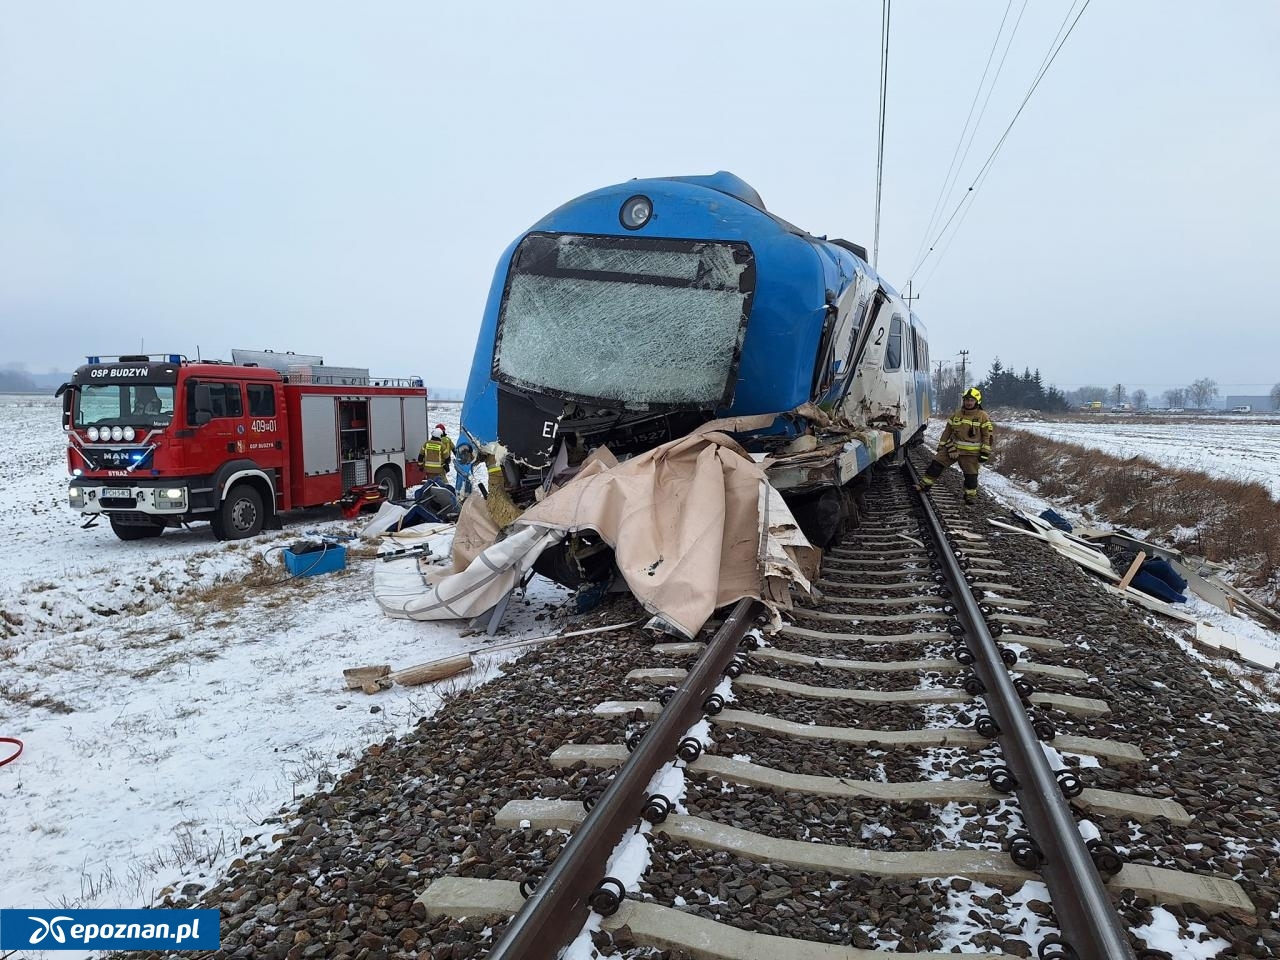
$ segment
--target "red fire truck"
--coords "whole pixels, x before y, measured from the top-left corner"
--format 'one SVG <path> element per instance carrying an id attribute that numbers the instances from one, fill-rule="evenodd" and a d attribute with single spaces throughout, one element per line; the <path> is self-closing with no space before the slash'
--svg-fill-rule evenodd
<path id="1" fill-rule="evenodd" d="M 428 435 L 427 392 L 421 379 L 371 379 L 366 369 L 325 366 L 321 357 L 264 351 L 233 351 L 233 361 L 189 360 L 181 355 L 90 357 L 63 388 L 63 424 L 68 440 L 71 506 L 85 515 L 105 514 L 119 539 L 133 540 L 159 536 L 166 527 L 207 519 L 219 540 L 252 537 L 266 526 L 278 528 L 281 511 L 332 503 L 355 488 L 376 484 L 389 500 L 425 478 L 415 457 Z"/>

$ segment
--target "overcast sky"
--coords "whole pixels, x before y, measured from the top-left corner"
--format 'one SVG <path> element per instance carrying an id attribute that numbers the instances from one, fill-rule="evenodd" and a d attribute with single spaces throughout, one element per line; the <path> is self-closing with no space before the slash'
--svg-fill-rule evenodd
<path id="1" fill-rule="evenodd" d="M 0 0 L 0 363 L 69 370 L 87 354 L 173 351 L 228 359 L 231 347 L 295 350 L 387 375 L 419 374 L 437 386 L 463 386 L 494 265 L 505 245 L 543 215 L 571 197 L 627 178 L 733 171 L 756 187 L 771 210 L 807 230 L 873 243 L 880 2 L 685 2 L 432 5 L 424 3 L 109 3 Z M 996 355 L 1018 370 L 1031 365 L 1062 387 L 1120 382 L 1152 392 L 1211 376 L 1227 394 L 1280 382 L 1280 280 L 1276 240 L 1280 218 L 1280 7 L 1273 2 L 1092 2 L 1015 125 L 949 247 L 946 238 L 915 276 L 935 362 L 967 349 L 980 374 Z M 880 271 L 899 286 L 910 274 L 1003 16 L 1006 38 L 1023 0 L 897 0 L 892 9 Z M 1013 117 L 1068 11 L 1071 0 L 1031 0 L 1022 16 L 945 219 Z"/>

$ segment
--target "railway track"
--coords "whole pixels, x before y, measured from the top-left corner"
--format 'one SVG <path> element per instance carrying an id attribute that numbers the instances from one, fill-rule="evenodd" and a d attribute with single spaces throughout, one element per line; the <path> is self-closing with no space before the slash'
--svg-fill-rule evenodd
<path id="1" fill-rule="evenodd" d="M 1197 814 L 1165 794 L 1141 748 L 1108 721 L 1114 714 L 1093 664 L 1082 664 L 1072 641 L 1055 635 L 1054 611 L 1028 597 L 1011 547 L 988 539 L 976 514 L 943 491 L 922 504 L 897 472 L 879 475 L 860 528 L 826 556 L 815 599 L 800 601 L 778 633 L 762 638 L 745 601 L 706 642 L 654 644 L 650 652 L 661 664 L 627 672 L 627 689 L 593 707 L 595 722 L 548 757 L 566 779 L 557 797 L 531 795 L 509 800 L 495 811 L 494 827 L 528 835 L 570 834 L 548 870 L 533 869 L 519 881 L 457 875 L 434 880 L 420 899 L 431 918 L 515 915 L 486 952 L 490 958 L 554 957 L 575 938 L 591 936 L 618 954 L 649 949 L 690 957 L 867 957 L 884 952 L 939 958 L 956 945 L 1001 957 L 1104 958 L 1176 956 L 1166 929 L 1143 934 L 1134 914 L 1153 909 L 1181 917 L 1225 916 L 1245 925 L 1257 919 L 1257 908 L 1240 884 L 1190 863 L 1127 862 L 1122 853 L 1143 830 L 1193 829 Z"/>
<path id="2" fill-rule="evenodd" d="M 756 636 L 754 618 L 740 616 L 691 644 L 663 643 L 637 628 L 535 648 L 485 686 L 461 692 L 411 734 L 372 746 L 336 784 L 272 819 L 273 850 L 238 862 L 210 891 L 165 903 L 221 910 L 224 957 L 278 960 L 469 960 L 512 953 L 511 937 L 528 937 L 526 957 L 544 956 L 576 937 L 565 957 L 861 957 L 971 953 L 1008 957 L 1087 957 L 1091 938 L 1119 931 L 1124 956 L 1280 958 L 1280 790 L 1274 762 L 1275 714 L 1218 668 L 1094 587 L 1073 565 L 1025 538 L 1005 536 L 987 523 L 997 506 L 957 507 L 958 478 L 943 476 L 930 501 L 948 530 L 949 547 L 929 558 L 918 504 L 900 477 L 885 473 L 871 490 L 863 525 L 826 559 L 815 600 L 801 600 L 781 630 L 747 650 L 736 636 Z M 1024 805 L 1029 779 L 1005 751 L 1010 722 L 991 709 L 991 682 L 957 650 L 956 631 L 973 640 L 959 601 L 972 588 L 981 593 L 979 616 L 1017 660 L 1005 673 L 1014 687 L 1051 774 L 1067 770 L 1083 789 L 1070 799 L 1052 782 L 1072 821 L 1114 919 L 1082 938 L 1054 878 L 1020 839 L 1029 834 L 1046 860 L 1055 857 Z M 957 550 L 973 582 L 940 595 L 935 564 Z M 602 622 L 632 621 L 638 612 L 627 599 L 596 614 Z M 564 900 L 537 925 L 512 917 L 557 897 Z M 647 753 L 658 779 L 626 767 Z M 575 841 L 590 852 L 586 869 L 570 855 Z M 609 789 L 630 798 L 610 814 Z M 1008 767 L 1019 789 L 1009 787 L 996 767 Z"/>

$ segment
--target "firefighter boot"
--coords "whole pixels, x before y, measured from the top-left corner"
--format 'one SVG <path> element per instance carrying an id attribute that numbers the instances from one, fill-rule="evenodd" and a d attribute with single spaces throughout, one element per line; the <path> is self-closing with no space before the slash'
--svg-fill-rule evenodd
<path id="1" fill-rule="evenodd" d="M 978 488 L 978 474 L 964 474 L 964 501 L 966 506 L 973 506 L 977 504 Z"/>
<path id="2" fill-rule="evenodd" d="M 925 472 L 921 477 L 919 482 L 915 486 L 916 491 L 923 493 L 927 492 L 946 468 L 945 465 L 936 460 L 932 460 L 928 465 Z"/>

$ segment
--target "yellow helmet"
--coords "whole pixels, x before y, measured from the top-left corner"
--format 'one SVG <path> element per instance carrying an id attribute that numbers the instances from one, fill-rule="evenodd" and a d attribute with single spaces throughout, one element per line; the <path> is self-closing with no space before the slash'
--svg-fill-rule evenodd
<path id="1" fill-rule="evenodd" d="M 962 399 L 972 397 L 979 406 L 982 402 L 982 396 L 981 392 L 978 388 L 974 387 L 968 389 L 964 394 Z"/>

